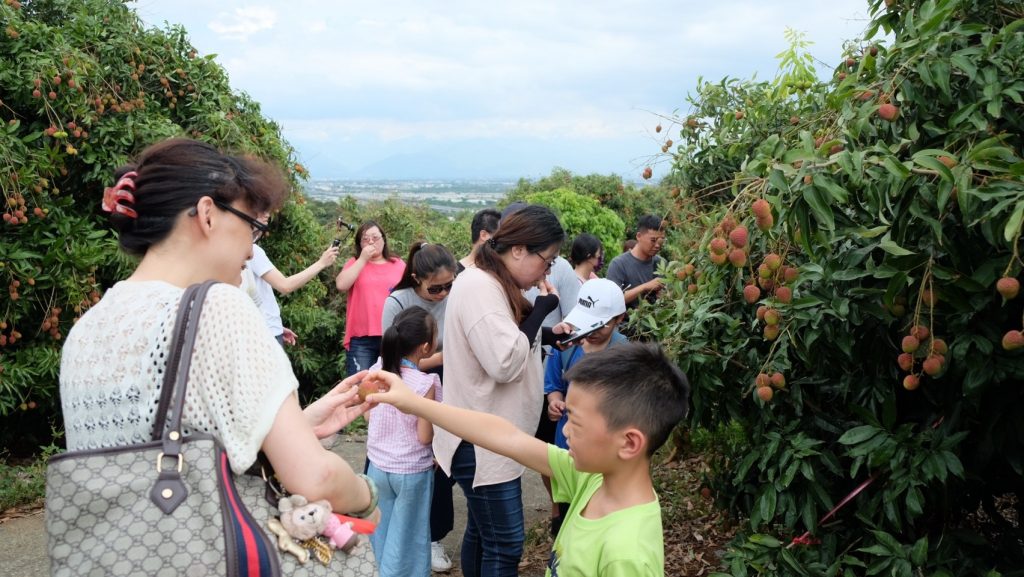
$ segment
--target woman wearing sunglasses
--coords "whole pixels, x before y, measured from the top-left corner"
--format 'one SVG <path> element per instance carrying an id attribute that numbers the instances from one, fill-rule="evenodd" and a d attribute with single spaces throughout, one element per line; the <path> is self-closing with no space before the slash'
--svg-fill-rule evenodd
<path id="1" fill-rule="evenodd" d="M 401 259 L 390 254 L 386 235 L 377 223 L 371 220 L 363 223 L 354 234 L 354 256 L 345 263 L 336 280 L 336 286 L 340 292 L 347 294 L 345 334 L 343 344 L 346 351 L 346 371 L 349 376 L 368 368 L 378 359 L 383 331 L 380 323 L 385 299 L 401 279 L 406 267 Z"/>
<path id="2" fill-rule="evenodd" d="M 454 282 L 458 265 L 453 255 L 442 245 L 424 242 L 414 242 L 410 250 L 405 272 L 393 291 L 385 300 L 381 324 L 383 332 L 387 330 L 401 311 L 417 305 L 427 311 L 436 319 L 438 352 L 419 361 L 419 370 L 439 374 L 443 387 L 443 354 L 442 349 L 447 299 Z M 448 476 L 435 465 L 435 475 L 430 517 L 431 543 L 431 569 L 436 572 L 444 572 L 451 569 L 451 562 L 440 542 L 454 527 L 454 513 L 451 487 L 452 483 Z"/>

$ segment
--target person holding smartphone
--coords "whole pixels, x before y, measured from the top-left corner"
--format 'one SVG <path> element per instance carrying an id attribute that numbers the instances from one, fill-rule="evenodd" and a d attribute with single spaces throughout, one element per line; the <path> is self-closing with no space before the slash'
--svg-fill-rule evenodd
<path id="1" fill-rule="evenodd" d="M 276 267 L 267 256 L 265 251 L 257 243 L 262 234 L 254 237 L 252 256 L 246 263 L 242 276 L 241 288 L 254 300 L 263 315 L 270 332 L 281 345 L 296 345 L 298 335 L 283 325 L 280 309 L 274 294 L 275 290 L 282 294 L 289 294 L 304 286 L 322 271 L 335 263 L 339 250 L 337 244 L 333 244 L 324 251 L 318 260 L 304 270 L 286 277 Z M 257 219 L 266 225 L 269 221 L 269 213 L 263 213 Z"/>
<path id="2" fill-rule="evenodd" d="M 566 317 L 564 322 L 572 326 L 574 330 L 570 335 L 559 342 L 559 347 L 552 347 L 552 353 L 547 359 L 544 378 L 544 391 L 547 402 L 547 418 L 555 422 L 554 445 L 564 449 L 568 448 L 564 428 L 568 419 L 565 401 L 569 386 L 565 374 L 585 355 L 604 350 L 611 346 L 629 341 L 615 329 L 625 317 L 626 307 L 623 291 L 612 281 L 605 279 L 592 279 L 582 285 L 575 306 Z M 568 511 L 568 503 L 554 502 L 550 528 L 552 536 L 556 536 Z"/>

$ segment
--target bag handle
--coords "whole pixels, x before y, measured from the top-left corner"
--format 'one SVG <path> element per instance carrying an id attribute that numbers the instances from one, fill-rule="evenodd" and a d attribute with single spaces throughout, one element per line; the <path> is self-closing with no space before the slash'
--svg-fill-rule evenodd
<path id="1" fill-rule="evenodd" d="M 186 288 L 179 302 L 170 349 L 167 354 L 167 359 L 161 391 L 151 438 L 155 441 L 161 439 L 164 435 L 170 402 L 175 389 L 175 382 L 188 322 L 189 312 L 196 292 L 202 285 L 196 284 Z"/>
<path id="2" fill-rule="evenodd" d="M 194 345 L 199 326 L 199 320 L 207 292 L 217 282 L 210 280 L 187 288 L 180 301 L 175 328 L 175 335 L 171 347 L 158 409 L 157 422 L 154 427 L 154 438 L 162 439 L 162 453 L 157 456 L 156 469 L 159 477 L 150 492 L 150 500 L 167 515 L 184 501 L 187 495 L 187 489 L 181 479 L 181 472 L 183 468 L 181 423 L 188 378 Z M 166 459 L 177 460 L 173 467 L 164 469 Z M 168 411 L 170 415 L 170 425 L 165 427 Z"/>

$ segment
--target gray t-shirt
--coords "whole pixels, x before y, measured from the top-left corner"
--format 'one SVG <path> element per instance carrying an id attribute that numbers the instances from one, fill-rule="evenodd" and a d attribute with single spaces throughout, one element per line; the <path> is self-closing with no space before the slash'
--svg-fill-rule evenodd
<path id="1" fill-rule="evenodd" d="M 422 298 L 416 293 L 414 288 L 405 288 L 393 291 L 385 300 L 383 309 L 381 325 L 382 333 L 393 324 L 395 317 L 403 310 L 411 306 L 418 306 L 424 309 L 433 316 L 437 324 L 437 342 L 438 350 L 442 348 L 446 305 L 449 298 L 439 301 L 430 301 Z"/>
<path id="2" fill-rule="evenodd" d="M 615 257 L 611 262 L 608 269 L 607 278 L 620 286 L 625 291 L 639 286 L 655 278 L 655 270 L 664 259 L 657 255 L 646 261 L 642 261 L 633 256 L 631 252 L 625 252 Z M 627 304 L 627 308 L 634 308 L 638 306 L 639 299 Z M 640 297 L 654 299 L 656 293 L 649 292 Z"/>
<path id="3" fill-rule="evenodd" d="M 547 279 L 559 293 L 559 305 L 545 317 L 542 323 L 543 327 L 552 327 L 560 322 L 575 306 L 580 288 L 580 283 L 571 264 L 563 257 L 557 256 Z M 533 303 L 539 293 L 538 289 L 532 288 L 525 292 L 527 300 Z"/>

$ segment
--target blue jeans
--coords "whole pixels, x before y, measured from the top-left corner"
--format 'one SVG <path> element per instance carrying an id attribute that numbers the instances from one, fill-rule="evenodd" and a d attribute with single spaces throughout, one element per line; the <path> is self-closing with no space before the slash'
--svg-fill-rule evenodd
<path id="1" fill-rule="evenodd" d="M 463 441 L 455 452 L 452 463 L 452 477 L 461 486 L 467 501 L 468 517 L 461 550 L 461 569 L 465 577 L 514 577 L 518 575 L 518 565 L 522 556 L 525 536 L 521 478 L 499 484 L 472 488 L 476 465 L 474 446 Z"/>
<path id="2" fill-rule="evenodd" d="M 379 356 L 380 349 L 381 337 L 377 336 L 368 336 L 364 337 L 351 337 L 345 361 L 346 375 L 350 376 L 355 374 L 362 370 L 367 370 L 376 362 Z"/>
<path id="3" fill-rule="evenodd" d="M 432 469 L 418 473 L 390 473 L 381 471 L 370 461 L 367 474 L 375 483 L 379 492 L 380 521 L 370 539 L 381 577 L 431 577 L 430 558 L 431 554 L 429 525 L 430 511 L 430 501 L 427 497 L 432 493 L 434 474 Z"/>

